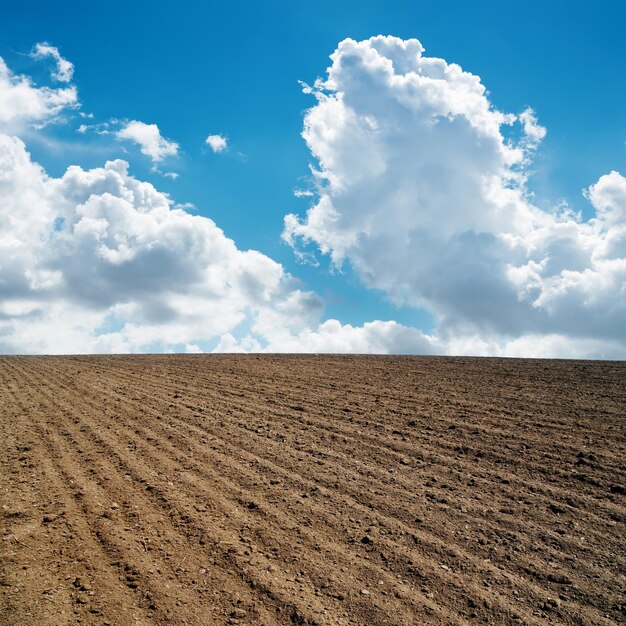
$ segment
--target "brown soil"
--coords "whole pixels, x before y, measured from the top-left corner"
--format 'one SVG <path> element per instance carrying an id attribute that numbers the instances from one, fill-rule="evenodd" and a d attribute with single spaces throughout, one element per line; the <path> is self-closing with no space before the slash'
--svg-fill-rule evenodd
<path id="1" fill-rule="evenodd" d="M 619 624 L 626 619 L 624 538 L 626 517 L 625 363 L 443 358 L 197 355 L 193 356 L 75 357 L 0 357 L 0 487 L 1 491 L 0 624 L 400 624 Z"/>

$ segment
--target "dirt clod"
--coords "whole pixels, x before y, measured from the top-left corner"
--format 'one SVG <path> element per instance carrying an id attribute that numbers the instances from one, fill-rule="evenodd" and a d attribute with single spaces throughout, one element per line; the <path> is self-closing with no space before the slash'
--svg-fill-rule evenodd
<path id="1" fill-rule="evenodd" d="M 559 574 L 548 574 L 547 579 L 551 582 L 558 584 L 565 585 L 572 585 L 572 579 L 568 576 L 563 575 Z"/>

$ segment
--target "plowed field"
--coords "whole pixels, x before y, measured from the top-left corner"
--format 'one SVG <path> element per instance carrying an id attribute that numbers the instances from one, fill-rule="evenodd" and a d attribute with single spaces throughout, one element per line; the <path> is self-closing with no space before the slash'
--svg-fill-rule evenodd
<path id="1" fill-rule="evenodd" d="M 625 363 L 446 358 L 172 355 L 96 357 L 0 357 L 0 487 L 2 496 L 0 624 L 267 624 L 620 624 L 626 619 L 625 536 L 626 508 Z"/>

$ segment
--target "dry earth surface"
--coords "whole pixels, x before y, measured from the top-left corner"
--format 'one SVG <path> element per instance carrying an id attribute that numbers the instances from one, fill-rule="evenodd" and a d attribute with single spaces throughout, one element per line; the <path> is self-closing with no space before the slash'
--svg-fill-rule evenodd
<path id="1" fill-rule="evenodd" d="M 626 618 L 624 538 L 625 534 L 625 363 L 451 358 L 175 355 L 94 357 L 0 357 L 0 487 L 2 495 L 0 624 L 240 624 L 623 624 Z"/>

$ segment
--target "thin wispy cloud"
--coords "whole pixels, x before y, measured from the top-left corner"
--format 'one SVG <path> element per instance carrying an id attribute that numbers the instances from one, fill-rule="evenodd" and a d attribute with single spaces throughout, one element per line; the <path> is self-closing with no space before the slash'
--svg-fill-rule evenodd
<path id="1" fill-rule="evenodd" d="M 47 43 L 44 42 L 36 44 L 31 53 L 31 56 L 36 59 L 42 59 L 48 57 L 52 58 L 57 68 L 51 72 L 51 76 L 54 80 L 67 83 L 71 81 L 74 73 L 74 65 L 69 61 L 61 56 L 57 48 Z"/>

